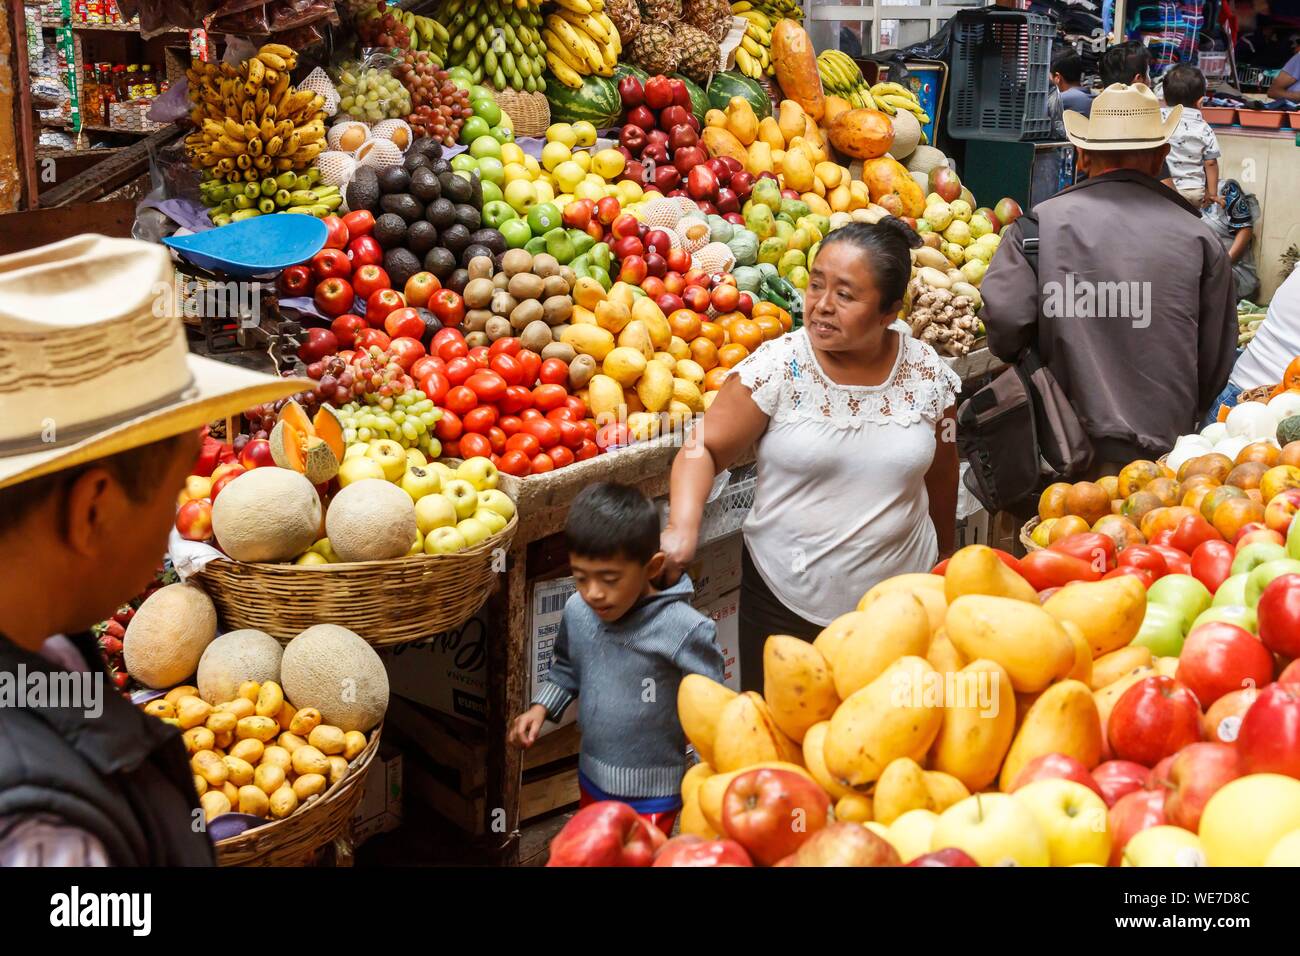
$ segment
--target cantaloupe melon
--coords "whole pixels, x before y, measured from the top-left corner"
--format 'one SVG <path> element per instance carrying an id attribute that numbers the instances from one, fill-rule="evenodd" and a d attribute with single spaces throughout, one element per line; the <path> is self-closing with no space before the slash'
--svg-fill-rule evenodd
<path id="1" fill-rule="evenodd" d="M 306 550 L 321 536 L 322 510 L 320 500 L 311 482 L 303 475 L 291 470 L 277 467 L 259 467 L 238 476 L 224 488 L 213 506 L 212 523 L 215 538 L 224 552 L 235 560 L 249 562 L 272 562 L 292 559 Z"/>
<path id="2" fill-rule="evenodd" d="M 305 474 L 314 485 L 328 481 L 336 475 L 346 452 L 341 423 L 331 407 L 322 405 L 314 419 L 309 419 L 300 405 L 292 400 L 285 404 L 269 437 L 273 459 L 279 467 Z"/>
<path id="3" fill-rule="evenodd" d="M 947 157 L 942 151 L 934 147 L 926 145 L 917 145 L 906 160 L 907 170 L 915 172 L 921 172 L 927 174 L 934 168 L 947 165 Z"/>
<path id="4" fill-rule="evenodd" d="M 194 673 L 205 650 L 216 637 L 217 615 L 212 601 L 198 585 L 191 583 L 177 583 L 159 589 L 141 605 L 127 627 L 123 643 L 124 662 L 129 673 L 141 683 L 153 688 L 171 687 L 184 681 Z"/>
<path id="5" fill-rule="evenodd" d="M 894 137 L 889 153 L 905 164 L 920 143 L 922 131 L 920 123 L 914 114 L 909 111 L 899 109 L 892 118 Z"/>
<path id="6" fill-rule="evenodd" d="M 299 709 L 313 707 L 320 711 L 324 723 L 349 731 L 368 731 L 382 720 L 388 702 L 389 688 L 387 675 L 380 657 L 359 635 L 339 625 L 322 624 L 307 629 L 293 639 L 285 649 L 281 662 L 281 685 L 287 698 Z"/>
<path id="7" fill-rule="evenodd" d="M 326 531 L 332 548 L 343 562 L 382 560 L 400 557 L 409 552 L 418 530 L 413 500 L 405 491 L 390 482 L 378 479 L 364 479 L 346 486 L 332 499 L 326 518 Z"/>
<path id="8" fill-rule="evenodd" d="M 197 681 L 200 697 L 214 705 L 234 699 L 241 684 L 246 681 L 279 681 L 282 646 L 276 639 L 261 631 L 253 629 L 242 629 L 223 634 L 207 646 L 198 664 Z"/>

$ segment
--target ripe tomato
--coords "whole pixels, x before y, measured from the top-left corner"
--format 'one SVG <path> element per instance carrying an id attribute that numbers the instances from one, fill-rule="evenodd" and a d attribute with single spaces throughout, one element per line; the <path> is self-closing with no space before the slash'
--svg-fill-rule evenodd
<path id="1" fill-rule="evenodd" d="M 545 453 L 539 453 L 532 458 L 530 462 L 532 473 L 540 473 L 553 471 L 555 467 L 555 463 L 551 457 Z"/>
<path id="2" fill-rule="evenodd" d="M 622 423 L 612 422 L 600 428 L 595 439 L 597 445 L 602 449 L 606 449 L 627 445 L 633 441 L 626 425 Z"/>
<path id="3" fill-rule="evenodd" d="M 567 385 L 568 380 L 568 366 L 563 360 L 556 358 L 543 360 L 540 366 L 538 377 L 543 384 Z"/>
<path id="4" fill-rule="evenodd" d="M 583 429 L 576 423 L 566 420 L 556 422 L 560 430 L 562 446 L 575 451 L 580 447 L 584 439 Z"/>
<path id="5" fill-rule="evenodd" d="M 470 388 L 464 385 L 451 387 L 444 399 L 443 406 L 458 415 L 463 416 L 479 406 L 479 399 L 476 393 Z"/>
<path id="6" fill-rule="evenodd" d="M 545 419 L 543 413 L 534 407 L 528 407 L 519 413 L 519 417 L 526 422 Z"/>
<path id="7" fill-rule="evenodd" d="M 542 360 L 539 354 L 526 349 L 522 349 L 516 356 L 523 365 L 525 370 L 524 384 L 530 387 L 534 385 L 537 381 Z"/>
<path id="8" fill-rule="evenodd" d="M 570 448 L 560 445 L 549 450 L 548 455 L 556 468 L 561 468 L 574 463 L 576 456 Z"/>
<path id="9" fill-rule="evenodd" d="M 428 307 L 445 326 L 455 326 L 460 325 L 464 318 L 465 308 L 462 296 L 450 289 L 443 288 L 433 294 L 429 301 Z"/>
<path id="10" fill-rule="evenodd" d="M 600 453 L 600 450 L 593 440 L 584 439 L 581 445 L 574 454 L 577 461 L 585 461 L 595 457 Z"/>
<path id="11" fill-rule="evenodd" d="M 1129 564 L 1121 564 L 1104 575 L 1102 579 L 1110 579 L 1125 575 L 1137 577 L 1148 590 L 1158 577 L 1150 568 L 1142 566 Z"/>
<path id="12" fill-rule="evenodd" d="M 438 330 L 434 335 L 432 341 L 433 350 L 436 352 L 439 347 L 444 343 L 448 341 L 464 341 L 463 335 L 458 328 L 451 327 L 445 327 Z"/>
<path id="13" fill-rule="evenodd" d="M 441 453 L 442 457 L 453 458 L 461 458 L 459 441 L 444 441 L 442 444 Z"/>
<path id="14" fill-rule="evenodd" d="M 519 338 L 512 336 L 508 336 L 495 340 L 488 349 L 492 356 L 503 355 L 517 356 L 522 348 L 522 344 Z"/>
<path id="15" fill-rule="evenodd" d="M 472 359 L 479 368 L 488 368 L 490 358 L 488 348 L 483 346 L 477 346 L 470 349 L 467 356 Z"/>
<path id="16" fill-rule="evenodd" d="M 566 400 L 566 405 L 574 411 L 574 421 L 580 421 L 586 417 L 588 413 L 583 399 L 575 395 L 570 395 Z"/>
<path id="17" fill-rule="evenodd" d="M 573 422 L 577 420 L 574 415 L 573 410 L 566 404 L 548 411 L 545 417 L 549 420 L 558 422 L 562 421 Z"/>
<path id="18" fill-rule="evenodd" d="M 444 443 L 443 454 L 449 457 L 453 457 L 446 447 L 446 443 L 456 441 L 463 434 L 463 424 L 460 418 L 456 413 L 444 408 L 442 418 L 435 424 L 435 436 Z"/>
<path id="19" fill-rule="evenodd" d="M 531 466 L 529 457 L 519 450 L 508 450 L 501 454 L 497 469 L 507 474 L 519 477 L 528 475 L 531 471 Z"/>
<path id="20" fill-rule="evenodd" d="M 477 370 L 473 362 L 464 355 L 447 361 L 445 374 L 452 385 L 464 385 L 468 379 Z"/>
<path id="21" fill-rule="evenodd" d="M 474 391 L 482 402 L 497 402 L 505 396 L 507 384 L 504 378 L 493 371 L 484 369 L 477 371 L 467 380 L 466 385 Z"/>
<path id="22" fill-rule="evenodd" d="M 1153 579 L 1165 575 L 1169 569 L 1165 558 L 1161 553 L 1146 545 L 1130 545 L 1118 554 L 1118 567 L 1128 567 L 1141 568 L 1151 571 Z"/>
<path id="23" fill-rule="evenodd" d="M 502 377 L 509 386 L 523 386 L 525 371 L 523 364 L 514 356 L 507 354 L 497 354 L 491 357 L 489 365 L 490 369 Z"/>
<path id="24" fill-rule="evenodd" d="M 412 365 L 409 372 L 414 380 L 421 381 L 432 371 L 441 372 L 445 370 L 445 363 L 436 356 L 424 355 Z"/>
<path id="25" fill-rule="evenodd" d="M 419 386 L 426 396 L 434 401 L 436 405 L 441 405 L 451 386 L 449 381 L 443 373 L 436 371 L 429 371 L 421 381 Z"/>
<path id="26" fill-rule="evenodd" d="M 543 448 L 549 449 L 561 443 L 561 434 L 559 426 L 554 422 L 544 419 L 539 420 L 527 422 L 524 426 L 524 431 L 537 437 Z"/>
<path id="27" fill-rule="evenodd" d="M 469 458 L 474 457 L 489 457 L 493 452 L 490 440 L 486 435 L 473 432 L 466 432 L 459 441 L 461 457 Z"/>
<path id="28" fill-rule="evenodd" d="M 464 357 L 468 355 L 468 347 L 462 339 L 449 339 L 440 344 L 435 344 L 435 351 L 440 358 L 449 363 L 456 358 Z"/>
<path id="29" fill-rule="evenodd" d="M 540 440 L 534 435 L 525 431 L 521 431 L 507 439 L 506 446 L 507 452 L 514 451 L 521 451 L 530 459 L 541 452 L 542 448 Z"/>
<path id="30" fill-rule="evenodd" d="M 488 429 L 487 434 L 493 449 L 494 455 L 498 455 L 505 450 L 507 435 L 501 428 L 494 425 Z"/>
<path id="31" fill-rule="evenodd" d="M 542 384 L 533 389 L 534 406 L 543 411 L 549 411 L 564 405 L 568 396 L 567 390 L 564 386 L 556 384 Z"/>
<path id="32" fill-rule="evenodd" d="M 480 405 L 465 414 L 463 418 L 464 431 L 482 434 L 486 434 L 496 423 L 498 416 L 496 408 L 490 405 Z"/>
<path id="33" fill-rule="evenodd" d="M 505 434 L 507 438 L 519 432 L 523 424 L 522 420 L 516 416 L 512 415 L 504 415 L 498 420 L 497 425 Z"/>
<path id="34" fill-rule="evenodd" d="M 591 419 L 584 419 L 578 423 L 582 430 L 584 440 L 592 442 L 594 445 L 598 433 L 596 423 Z"/>
<path id="35" fill-rule="evenodd" d="M 511 385 L 506 388 L 504 395 L 497 403 L 500 409 L 507 414 L 516 414 L 532 407 L 533 402 L 532 393 L 527 387 L 520 385 Z"/>

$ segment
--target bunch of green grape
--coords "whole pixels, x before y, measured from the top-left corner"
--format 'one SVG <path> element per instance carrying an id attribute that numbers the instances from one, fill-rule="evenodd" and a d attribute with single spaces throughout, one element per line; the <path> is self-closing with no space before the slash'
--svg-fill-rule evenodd
<path id="1" fill-rule="evenodd" d="M 363 67 L 357 63 L 350 63 L 343 67 L 338 77 L 337 88 L 340 98 L 339 111 L 356 120 L 374 123 L 389 118 L 404 118 L 412 112 L 411 93 L 389 70 L 372 67 Z"/>
<path id="2" fill-rule="evenodd" d="M 441 456 L 441 444 L 434 434 L 434 428 L 442 417 L 442 410 L 420 390 L 412 389 L 395 396 L 366 395 L 364 403 L 353 401 L 343 406 L 339 413 L 342 421 L 344 438 L 347 444 L 366 443 L 376 439 L 392 439 L 408 449 L 417 448 L 431 460 Z"/>

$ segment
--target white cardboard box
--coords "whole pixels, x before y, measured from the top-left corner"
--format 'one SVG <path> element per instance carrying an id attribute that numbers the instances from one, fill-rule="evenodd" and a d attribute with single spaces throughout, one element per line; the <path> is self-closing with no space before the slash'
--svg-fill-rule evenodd
<path id="1" fill-rule="evenodd" d="M 529 609 L 528 626 L 530 636 L 531 686 L 530 696 L 535 696 L 549 674 L 554 657 L 554 647 L 563 615 L 564 606 L 576 589 L 573 576 L 566 576 L 537 582 L 533 585 Z M 567 709 L 558 724 L 547 719 L 540 734 L 546 734 L 575 722 L 579 704 L 575 700 Z"/>
<path id="2" fill-rule="evenodd" d="M 724 684 L 736 692 L 740 691 L 740 671 L 738 634 L 739 588 L 708 604 L 695 604 L 696 608 L 715 622 L 718 644 L 724 657 Z"/>
<path id="3" fill-rule="evenodd" d="M 696 592 L 695 607 L 714 602 L 740 588 L 743 540 L 742 534 L 736 533 L 701 546 L 698 550 L 695 558 L 686 569 L 692 580 Z"/>
<path id="4" fill-rule="evenodd" d="M 372 762 L 365 781 L 362 796 L 352 817 L 354 845 L 359 845 L 371 836 L 396 829 L 402 823 L 402 754 L 397 748 L 387 746 L 381 742 L 380 751 Z"/>
<path id="5" fill-rule="evenodd" d="M 485 608 L 458 628 L 438 634 L 428 640 L 379 651 L 387 671 L 391 692 L 442 712 L 481 724 L 486 722 L 486 642 L 489 638 L 487 616 Z"/>

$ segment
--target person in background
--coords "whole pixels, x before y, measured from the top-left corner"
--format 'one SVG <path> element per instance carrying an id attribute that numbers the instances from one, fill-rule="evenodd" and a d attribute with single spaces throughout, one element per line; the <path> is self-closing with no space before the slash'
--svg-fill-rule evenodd
<path id="1" fill-rule="evenodd" d="M 1072 48 L 1066 48 L 1057 54 L 1051 64 L 1051 80 L 1059 95 L 1062 108 L 1072 110 L 1085 116 L 1089 115 L 1094 96 L 1081 86 L 1083 62 L 1077 51 Z"/>
<path id="2" fill-rule="evenodd" d="M 1273 80 L 1267 92 L 1270 97 L 1295 103 L 1300 103 L 1300 36 L 1292 36 L 1291 41 L 1292 55 Z"/>
<path id="3" fill-rule="evenodd" d="M 1237 299 L 1253 299 L 1259 291 L 1259 282 L 1253 250 L 1254 228 L 1260 217 L 1260 203 L 1255 195 L 1244 191 L 1236 180 L 1226 180 L 1221 183 L 1218 201 L 1208 205 L 1202 212 L 1203 221 L 1217 234 L 1231 262 Z"/>
<path id="4" fill-rule="evenodd" d="M 1170 174 L 1164 181 L 1193 206 L 1203 207 L 1220 202 L 1218 160 L 1221 155 L 1217 138 L 1213 130 L 1201 115 L 1199 107 L 1206 93 L 1206 79 L 1197 67 L 1180 62 L 1165 73 L 1163 80 L 1164 99 L 1167 105 L 1162 109 L 1162 117 L 1168 117 L 1173 108 L 1182 107 L 1178 125 L 1169 141 L 1170 149 L 1167 164 Z"/>
<path id="5" fill-rule="evenodd" d="M 1150 70 L 1151 56 L 1144 44 L 1130 40 L 1107 48 L 1100 58 L 1099 71 L 1103 89 L 1115 84 L 1141 84 L 1151 87 Z"/>
<path id="6" fill-rule="evenodd" d="M 1234 406 L 1242 392 L 1266 385 L 1274 385 L 1281 382 L 1288 365 L 1300 354 L 1300 268 L 1295 268 L 1276 290 L 1269 302 L 1265 319 L 1233 368 L 1227 385 L 1219 395 L 1205 418 L 1204 425 L 1216 420 L 1221 405 Z"/>
<path id="7" fill-rule="evenodd" d="M 713 622 L 690 606 L 694 586 L 687 575 L 661 591 L 652 583 L 664 569 L 658 509 L 636 489 L 607 482 L 586 486 L 572 502 L 564 531 L 577 592 L 566 602 L 549 675 L 526 712 L 516 718 L 509 735 L 510 742 L 525 749 L 535 744 L 546 717 L 558 721 L 575 697 L 579 701 L 582 738 L 579 768 L 580 805 L 612 799 L 627 803 L 669 835 L 681 805 L 680 787 L 687 765 L 685 737 L 677 715 L 677 688 L 684 676 L 697 673 L 721 683 L 724 663 Z"/>

